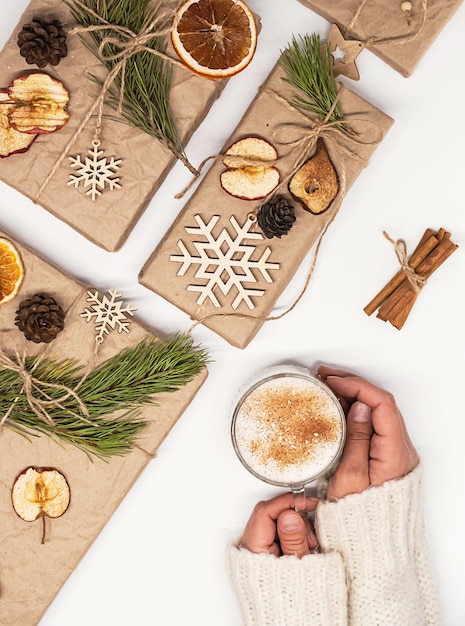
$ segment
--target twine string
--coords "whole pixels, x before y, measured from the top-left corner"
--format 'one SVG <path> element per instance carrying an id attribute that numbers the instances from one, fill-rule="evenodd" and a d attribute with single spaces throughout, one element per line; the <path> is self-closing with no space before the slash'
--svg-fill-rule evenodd
<path id="1" fill-rule="evenodd" d="M 426 282 L 426 278 L 416 273 L 415 269 L 409 264 L 407 254 L 407 248 L 405 240 L 401 239 L 394 241 L 385 230 L 383 232 L 384 237 L 391 243 L 393 247 L 401 268 L 415 293 L 418 294 L 425 284 Z"/>
<path id="2" fill-rule="evenodd" d="M 389 37 L 369 37 L 362 41 L 354 30 L 359 18 L 369 1 L 370 0 L 361 0 L 351 20 L 345 29 L 345 35 L 355 37 L 361 43 L 363 47 L 368 47 L 381 44 L 384 45 L 398 45 L 414 41 L 419 37 L 425 26 L 428 6 L 427 4 L 428 0 L 421 0 L 421 9 L 420 18 L 416 27 L 412 32 L 401 35 Z"/>

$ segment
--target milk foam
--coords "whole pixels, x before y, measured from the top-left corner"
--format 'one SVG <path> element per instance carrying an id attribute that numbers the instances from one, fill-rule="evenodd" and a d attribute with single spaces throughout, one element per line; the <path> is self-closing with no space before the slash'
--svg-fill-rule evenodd
<path id="1" fill-rule="evenodd" d="M 323 385 L 309 378 L 295 375 L 282 375 L 259 383 L 243 398 L 236 410 L 233 429 L 237 451 L 246 466 L 259 477 L 271 483 L 290 485 L 309 482 L 329 468 L 340 453 L 344 433 L 342 424 L 343 416 L 341 408 Z"/>

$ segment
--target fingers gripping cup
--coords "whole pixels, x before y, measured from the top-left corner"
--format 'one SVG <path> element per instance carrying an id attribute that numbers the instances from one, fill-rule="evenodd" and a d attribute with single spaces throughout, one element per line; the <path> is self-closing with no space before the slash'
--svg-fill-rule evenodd
<path id="1" fill-rule="evenodd" d="M 256 477 L 270 484 L 286 487 L 293 491 L 296 503 L 297 495 L 303 493 L 305 485 L 331 472 L 337 464 L 343 449 L 345 438 L 345 417 L 341 405 L 330 389 L 321 381 L 304 368 L 293 366 L 266 369 L 243 393 L 234 410 L 231 427 L 231 432 L 234 449 L 242 464 Z"/>

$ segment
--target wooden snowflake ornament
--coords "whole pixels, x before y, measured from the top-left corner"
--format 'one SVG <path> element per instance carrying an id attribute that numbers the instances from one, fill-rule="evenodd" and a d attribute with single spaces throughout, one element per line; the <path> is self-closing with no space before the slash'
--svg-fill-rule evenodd
<path id="1" fill-rule="evenodd" d="M 70 174 L 68 184 L 78 188 L 81 183 L 86 191 L 86 195 L 90 195 L 93 202 L 107 187 L 110 191 L 121 188 L 120 178 L 115 176 L 121 165 L 122 159 L 103 157 L 104 151 L 100 149 L 100 142 L 97 138 L 92 141 L 92 148 L 87 151 L 90 156 L 86 156 L 84 162 L 81 158 L 81 155 L 71 156 L 69 159 L 71 163 L 71 167 L 76 169 L 76 174 Z"/>
<path id="2" fill-rule="evenodd" d="M 121 295 L 116 288 L 112 291 L 108 290 L 109 298 L 105 295 L 101 296 L 97 290 L 93 291 L 87 291 L 87 302 L 91 303 L 91 308 L 85 308 L 81 316 L 85 318 L 87 322 L 94 320 L 95 324 L 95 329 L 97 333 L 95 341 L 98 345 L 103 342 L 105 335 L 109 334 L 111 330 L 117 328 L 119 333 L 124 332 L 129 333 L 130 322 L 127 316 L 132 316 L 137 309 L 132 307 L 130 303 L 123 307 L 124 302 L 121 298 Z"/>
<path id="3" fill-rule="evenodd" d="M 363 48 L 362 42 L 355 40 L 346 40 L 336 24 L 332 24 L 328 36 L 328 42 L 333 60 L 333 70 L 334 76 L 343 75 L 353 80 L 359 80 L 360 76 L 356 65 L 355 60 Z"/>
<path id="4" fill-rule="evenodd" d="M 182 264 L 176 275 L 184 276 L 192 266 L 197 266 L 193 278 L 197 279 L 187 286 L 187 291 L 199 292 L 197 304 L 201 305 L 208 299 L 217 309 L 222 306 L 215 293 L 219 291 L 225 296 L 233 293 L 235 297 L 231 305 L 235 311 L 243 301 L 250 310 L 255 308 L 252 298 L 264 296 L 265 290 L 249 286 L 258 284 L 257 275 L 269 283 L 273 283 L 269 270 L 279 270 L 279 264 L 270 262 L 271 249 L 267 246 L 259 258 L 255 258 L 256 246 L 245 243 L 246 240 L 264 240 L 263 234 L 250 230 L 255 221 L 255 216 L 249 216 L 242 227 L 233 215 L 229 219 L 234 231 L 233 235 L 224 227 L 216 238 L 212 232 L 220 219 L 219 215 L 212 216 L 209 222 L 205 223 L 199 214 L 194 216 L 198 227 L 185 227 L 186 233 L 197 237 L 192 243 L 196 253 L 191 253 L 184 241 L 178 240 L 178 247 L 181 254 L 170 256 L 170 260 Z"/>

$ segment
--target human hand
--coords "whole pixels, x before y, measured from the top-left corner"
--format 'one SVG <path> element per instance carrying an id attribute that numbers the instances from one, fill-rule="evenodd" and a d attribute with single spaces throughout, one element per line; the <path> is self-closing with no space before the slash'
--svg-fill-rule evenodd
<path id="1" fill-rule="evenodd" d="M 255 507 L 244 531 L 241 543 L 243 547 L 254 553 L 268 553 L 276 556 L 293 555 L 300 557 L 307 555 L 318 547 L 318 542 L 311 522 L 308 517 L 304 518 L 294 508 L 294 495 L 290 493 L 285 493 L 270 500 L 259 502 Z M 318 503 L 318 498 L 306 498 L 306 512 L 314 511 Z"/>
<path id="2" fill-rule="evenodd" d="M 346 414 L 347 422 L 347 439 L 338 468 L 328 482 L 328 499 L 339 499 L 350 493 L 358 493 L 366 489 L 371 485 L 380 485 L 387 481 L 400 478 L 415 468 L 419 461 L 419 457 L 408 435 L 404 421 L 392 394 L 353 374 L 321 365 L 318 371 L 319 375 L 339 398 Z"/>

